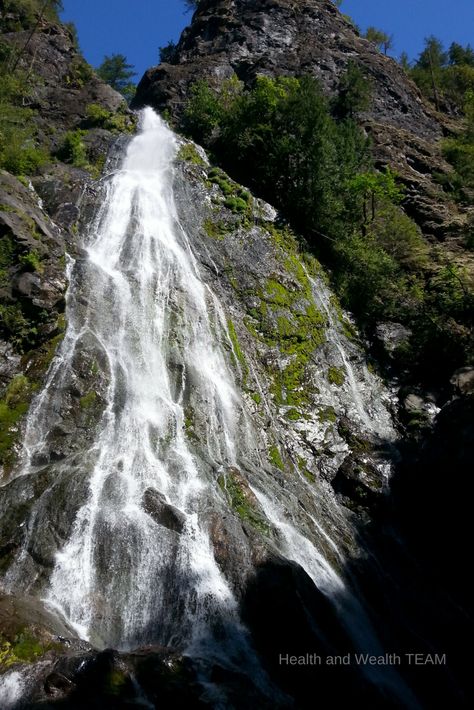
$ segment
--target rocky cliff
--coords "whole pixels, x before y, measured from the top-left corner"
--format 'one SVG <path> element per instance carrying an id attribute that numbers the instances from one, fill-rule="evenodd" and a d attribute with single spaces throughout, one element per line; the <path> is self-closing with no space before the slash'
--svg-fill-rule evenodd
<path id="1" fill-rule="evenodd" d="M 14 461 L 19 426 L 34 392 L 39 386 L 64 331 L 64 314 L 66 282 L 66 252 L 73 254 L 78 246 L 77 237 L 81 204 L 83 215 L 95 198 L 92 176 L 99 174 L 110 146 L 117 138 L 117 131 L 104 128 L 107 118 L 117 115 L 124 128 L 132 125 L 124 99 L 98 78 L 79 52 L 70 30 L 58 23 L 42 20 L 33 35 L 30 28 L 23 28 L 21 14 L 3 9 L 0 17 L 2 46 L 11 58 L 22 52 L 15 74 L 23 84 L 28 97 L 22 100 L 31 115 L 33 139 L 45 156 L 41 168 L 32 175 L 13 175 L 1 170 L 0 183 L 0 237 L 1 241 L 0 322 L 0 381 L 2 389 L 2 429 L 0 448 L 1 465 L 8 469 Z M 70 135 L 76 136 L 85 158 L 76 162 L 72 154 L 62 155 L 63 146 Z M 92 121 L 88 112 L 92 104 L 102 110 L 102 121 Z M 2 104 L 2 113 L 12 110 L 6 104 Z"/>
<path id="2" fill-rule="evenodd" d="M 314 692 L 340 703 L 355 701 L 374 707 L 431 707 L 435 701 L 463 705 L 469 670 L 458 655 L 459 639 L 471 632 L 458 564 L 448 564 L 445 579 L 429 549 L 433 529 L 446 557 L 464 535 L 463 518 L 444 537 L 438 524 L 444 504 L 455 512 L 455 496 L 444 494 L 443 471 L 452 459 L 464 477 L 470 458 L 471 371 L 458 372 L 451 388 L 455 396 L 422 447 L 418 439 L 402 442 L 393 389 L 368 367 L 364 341 L 329 289 L 327 274 L 274 209 L 212 164 L 198 145 L 179 139 L 167 189 L 175 198 L 174 228 L 188 251 L 205 296 L 206 312 L 198 310 L 184 281 L 170 291 L 166 305 L 167 338 L 157 338 L 175 409 L 185 414 L 161 432 L 158 418 L 169 405 L 165 399 L 137 433 L 137 451 L 111 451 L 103 466 L 111 468 L 101 492 L 94 550 L 78 548 L 63 602 L 67 606 L 84 584 L 73 571 L 89 559 L 98 583 L 88 598 L 93 626 L 86 643 L 58 606 L 46 611 L 42 601 L 88 504 L 92 476 L 102 452 L 104 425 L 138 398 L 145 418 L 155 391 L 131 391 L 135 366 L 142 376 L 153 370 L 154 355 L 137 350 L 138 324 L 173 269 L 159 271 L 160 280 L 138 309 L 130 330 L 134 367 L 119 357 L 117 370 L 96 326 L 113 315 L 117 289 L 105 289 L 106 300 L 97 302 L 97 265 L 84 250 L 96 233 L 134 123 L 117 94 L 104 86 L 84 63 L 67 30 L 56 23 L 43 23 L 28 44 L 23 64 L 41 78 L 32 94 L 38 140 L 52 156 L 31 179 L 2 173 L 0 238 L 7 254 L 1 286 L 3 400 L 0 406 L 4 469 L 0 492 L 0 665 L 0 693 L 12 707 L 212 707 L 314 707 Z M 182 35 L 173 64 L 150 70 L 141 82 L 138 101 L 179 113 L 195 76 L 225 77 L 235 73 L 249 83 L 257 73 L 316 73 L 330 92 L 350 58 L 360 57 L 373 80 L 375 102 L 364 123 L 373 136 L 380 164 L 393 161 L 411 189 L 407 200 L 429 237 L 456 239 L 457 216 L 429 175 L 444 166 L 436 144 L 446 127 L 396 65 L 361 39 L 330 2 L 202 0 L 190 28 Z M 190 519 L 197 518 L 209 544 L 216 576 L 227 584 L 238 611 L 226 625 L 213 618 L 209 625 L 222 653 L 183 652 L 188 608 L 200 611 L 195 594 L 183 599 L 180 588 L 199 587 L 183 552 Z M 152 455 L 155 474 L 164 460 L 174 482 L 183 474 L 173 445 L 178 437 L 199 469 L 199 506 L 191 511 L 173 505 L 154 480 L 146 484 L 136 507 L 123 504 L 126 455 Z M 407 663 L 375 672 L 342 665 L 315 675 L 314 667 L 282 667 L 278 654 L 341 656 L 362 649 L 383 653 L 448 653 L 448 666 L 425 669 L 423 676 Z M 127 240 L 119 282 L 130 277 L 136 299 L 141 278 L 151 278 L 138 209 L 125 216 Z M 220 370 L 208 371 L 220 351 L 238 403 L 236 455 L 228 460 L 228 424 L 212 397 Z M 138 561 L 161 544 L 172 553 L 157 570 L 142 568 L 148 584 L 132 577 Z M 207 312 L 214 350 L 187 361 Z M 84 145 L 86 165 L 64 162 L 65 136 L 72 131 Z M 428 424 L 437 409 L 411 394 L 410 414 Z M 134 627 L 124 636 L 124 608 L 137 591 L 143 607 L 134 608 Z M 431 509 L 417 525 L 433 471 L 436 484 L 429 497 Z M 20 30 L 1 39 L 22 46 L 29 35 Z M 106 323 L 105 336 L 119 332 L 119 323 Z M 395 476 L 395 503 L 390 496 L 389 477 Z M 166 605 L 156 603 L 163 586 Z M 142 539 L 138 519 L 150 536 Z"/>
<path id="3" fill-rule="evenodd" d="M 207 78 L 216 83 L 235 75 L 250 86 L 257 75 L 288 76 L 310 74 L 319 78 L 328 94 L 332 93 L 349 62 L 355 62 L 363 68 L 372 85 L 373 100 L 371 110 L 362 117 L 367 131 L 371 137 L 378 167 L 389 165 L 397 171 L 407 188 L 405 208 L 418 222 L 427 236 L 445 242 L 445 248 L 459 255 L 459 243 L 468 217 L 457 208 L 433 179 L 433 173 L 449 173 L 449 168 L 441 154 L 438 141 L 454 127 L 427 103 L 396 61 L 382 54 L 373 44 L 361 37 L 349 19 L 342 15 L 330 0 L 201 0 L 190 27 L 184 31 L 174 53 L 172 64 L 163 64 L 148 71 L 139 84 L 136 103 L 153 105 L 161 110 L 168 109 L 172 115 L 179 115 L 189 94 L 189 86 L 199 78 Z M 472 265 L 468 255 L 462 253 L 462 262 Z"/>

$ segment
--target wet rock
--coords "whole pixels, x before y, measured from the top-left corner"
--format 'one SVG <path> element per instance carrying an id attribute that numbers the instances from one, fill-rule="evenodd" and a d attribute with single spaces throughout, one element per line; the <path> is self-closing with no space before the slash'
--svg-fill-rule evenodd
<path id="1" fill-rule="evenodd" d="M 474 367 L 464 367 L 457 370 L 453 375 L 450 381 L 454 387 L 457 394 L 466 395 L 474 393 Z"/>
<path id="2" fill-rule="evenodd" d="M 376 336 L 386 353 L 390 356 L 394 355 L 395 351 L 399 348 L 407 344 L 412 334 L 410 330 L 401 324 L 393 322 L 384 322 L 386 323 L 381 323 L 376 326 Z"/>
<path id="3" fill-rule="evenodd" d="M 175 507 L 166 502 L 164 495 L 154 489 L 150 488 L 144 492 L 142 503 L 145 511 L 156 523 L 165 527 L 179 534 L 183 532 L 186 520 L 186 516 Z"/>
<path id="4" fill-rule="evenodd" d="M 361 513 L 365 520 L 369 519 L 375 515 L 385 492 L 383 476 L 374 464 L 367 456 L 359 455 L 348 455 L 340 467 L 335 477 L 331 482 L 334 491 L 342 497 L 344 503 L 351 509 Z M 366 513 L 370 514 L 368 518 Z"/>
<path id="5" fill-rule="evenodd" d="M 422 397 L 416 394 L 412 393 L 404 398 L 403 405 L 405 410 L 408 414 L 419 413 L 423 413 L 425 408 L 425 403 Z"/>

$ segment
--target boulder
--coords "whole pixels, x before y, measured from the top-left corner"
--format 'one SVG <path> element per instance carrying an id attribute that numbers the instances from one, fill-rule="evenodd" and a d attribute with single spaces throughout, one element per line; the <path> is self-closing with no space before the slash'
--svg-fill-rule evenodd
<path id="1" fill-rule="evenodd" d="M 165 496 L 158 491 L 152 488 L 148 488 L 143 495 L 142 504 L 145 511 L 156 523 L 165 527 L 179 534 L 183 532 L 186 520 L 186 516 L 176 508 L 167 502 Z"/>

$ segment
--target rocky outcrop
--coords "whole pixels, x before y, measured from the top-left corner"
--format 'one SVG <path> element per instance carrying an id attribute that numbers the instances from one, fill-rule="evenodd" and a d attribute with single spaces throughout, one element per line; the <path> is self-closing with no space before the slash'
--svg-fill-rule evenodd
<path id="1" fill-rule="evenodd" d="M 175 51 L 172 64 L 165 63 L 146 72 L 138 87 L 136 105 L 148 104 L 179 117 L 189 94 L 189 86 L 199 78 L 216 84 L 235 75 L 247 85 L 251 85 L 257 75 L 313 75 L 319 78 L 328 94 L 332 94 L 350 61 L 362 67 L 372 86 L 372 107 L 361 118 L 372 140 L 375 160 L 379 168 L 389 165 L 397 172 L 406 189 L 405 209 L 419 224 L 429 239 L 447 241 L 445 248 L 453 258 L 469 268 L 474 266 L 468 253 L 459 254 L 459 246 L 469 215 L 459 209 L 433 179 L 433 173 L 447 173 L 451 170 L 441 154 L 440 139 L 454 127 L 423 99 L 418 89 L 395 60 L 382 54 L 373 44 L 361 37 L 351 22 L 341 14 L 330 0 L 202 0 L 189 27 L 183 33 Z"/>
<path id="2" fill-rule="evenodd" d="M 64 334 L 67 253 L 77 257 L 77 234 L 82 219 L 89 219 L 96 197 L 91 174 L 98 176 L 111 146 L 118 138 L 118 127 L 132 131 L 134 124 L 123 98 L 98 78 L 80 54 L 70 30 L 58 23 L 42 21 L 33 33 L 28 29 L 1 34 L 2 43 L 13 50 L 22 50 L 18 69 L 29 71 L 28 105 L 35 130 L 35 140 L 49 158 L 34 176 L 15 177 L 2 170 L 0 174 L 0 465 L 8 472 L 14 461 L 24 415 L 35 391 L 39 388 L 56 349 Z M 67 132 L 80 130 L 88 163 L 79 167 L 62 162 L 57 158 Z M 118 115 L 120 119 L 112 131 L 91 123 L 88 112 L 91 105 L 99 107 L 105 117 Z M 9 24 L 19 24 L 13 9 L 9 17 Z"/>
<path id="3" fill-rule="evenodd" d="M 86 117 L 88 104 L 97 104 L 108 111 L 114 112 L 127 107 L 123 97 L 102 81 L 82 56 L 69 29 L 61 24 L 43 21 L 27 43 L 30 33 L 30 29 L 2 35 L 2 41 L 14 48 L 25 47 L 20 64 L 20 68 L 27 68 L 31 73 L 32 92 L 29 101 L 30 107 L 37 112 L 35 118 L 39 132 L 39 143 L 49 144 L 53 151 L 58 148 L 64 133 L 79 126 Z"/>

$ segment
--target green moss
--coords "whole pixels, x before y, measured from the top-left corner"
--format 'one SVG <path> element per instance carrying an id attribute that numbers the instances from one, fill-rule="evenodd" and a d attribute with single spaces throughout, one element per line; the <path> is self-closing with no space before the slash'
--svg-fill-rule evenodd
<path id="1" fill-rule="evenodd" d="M 207 165 L 199 153 L 195 145 L 191 143 L 183 144 L 180 148 L 177 157 L 178 159 L 198 165 L 203 166 Z"/>
<path id="2" fill-rule="evenodd" d="M 244 378 L 244 380 L 248 373 L 248 366 L 244 355 L 241 349 L 237 334 L 233 323 L 231 319 L 228 319 L 227 323 L 228 331 L 229 336 L 232 343 L 233 354 L 236 359 L 241 367 Z"/>
<path id="3" fill-rule="evenodd" d="M 325 423 L 329 422 L 331 423 L 335 423 L 337 419 L 336 411 L 331 405 L 322 409 L 318 413 L 318 418 L 321 423 Z"/>
<path id="4" fill-rule="evenodd" d="M 36 386 L 31 384 L 27 377 L 23 375 L 18 375 L 12 379 L 7 389 L 4 397 L 0 402 L 0 463 L 5 466 L 9 467 L 12 462 L 12 448 L 18 438 L 19 432 L 19 424 L 22 419 L 28 410 L 30 401 Z"/>
<path id="5" fill-rule="evenodd" d="M 128 678 L 125 672 L 117 668 L 114 668 L 107 674 L 105 686 L 106 693 L 110 695 L 117 696 L 121 695 L 123 689 L 126 685 L 128 681 Z"/>
<path id="6" fill-rule="evenodd" d="M 230 196 L 225 199 L 224 206 L 229 209 L 236 214 L 240 214 L 246 212 L 248 206 L 246 201 L 238 197 Z"/>
<path id="7" fill-rule="evenodd" d="M 316 479 L 313 473 L 307 469 L 306 465 L 306 461 L 302 457 L 298 457 L 298 468 L 299 470 L 305 477 L 310 483 L 315 483 Z"/>
<path id="8" fill-rule="evenodd" d="M 344 384 L 345 380 L 345 375 L 344 371 L 340 368 L 334 366 L 330 366 L 327 373 L 327 378 L 330 383 L 340 387 Z"/>
<path id="9" fill-rule="evenodd" d="M 243 188 L 240 188 L 237 193 L 237 196 L 241 199 L 248 204 L 251 202 L 251 194 Z"/>
<path id="10" fill-rule="evenodd" d="M 228 228 L 225 222 L 217 222 L 209 218 L 204 220 L 203 227 L 207 235 L 211 238 L 217 240 L 223 240 Z"/>
<path id="11" fill-rule="evenodd" d="M 261 396 L 259 393 L 255 392 L 251 392 L 250 395 L 254 402 L 258 405 L 260 405 L 261 401 Z"/>
<path id="12" fill-rule="evenodd" d="M 269 459 L 273 466 L 283 471 L 284 469 L 284 464 L 279 450 L 276 445 L 272 445 L 269 449 Z"/>
<path id="13" fill-rule="evenodd" d="M 268 279 L 265 285 L 263 298 L 269 303 L 289 308 L 294 300 L 294 297 L 283 284 L 273 279 Z"/>
<path id="14" fill-rule="evenodd" d="M 95 405 L 97 398 L 97 393 L 93 390 L 87 393 L 87 394 L 80 398 L 79 402 L 81 408 L 86 410 L 91 408 Z"/>
<path id="15" fill-rule="evenodd" d="M 301 413 L 296 409 L 292 408 L 285 413 L 285 418 L 291 421 L 297 421 L 301 419 L 302 417 Z"/>
<path id="16" fill-rule="evenodd" d="M 61 648 L 60 644 L 55 644 L 51 642 L 45 643 L 39 640 L 28 630 L 24 630 L 19 632 L 13 640 L 8 640 L 0 634 L 0 668 L 8 668 L 13 665 L 19 663 L 33 663 L 50 650 L 54 648 Z"/>
<path id="17" fill-rule="evenodd" d="M 208 177 L 211 183 L 218 185 L 221 190 L 225 196 L 229 196 L 233 194 L 235 189 L 234 185 L 230 183 L 227 179 L 224 178 L 222 174 L 214 175 L 211 176 L 212 170 Z"/>
<path id="18" fill-rule="evenodd" d="M 224 474 L 218 477 L 218 485 L 224 493 L 232 508 L 238 515 L 242 521 L 250 523 L 255 528 L 264 534 L 269 534 L 269 527 L 264 517 L 256 506 L 252 494 L 246 487 L 241 476 L 231 470 Z"/>
<path id="19" fill-rule="evenodd" d="M 192 406 L 188 405 L 184 410 L 184 425 L 186 436 L 190 439 L 194 441 L 198 441 L 198 437 L 195 431 L 195 412 Z"/>

